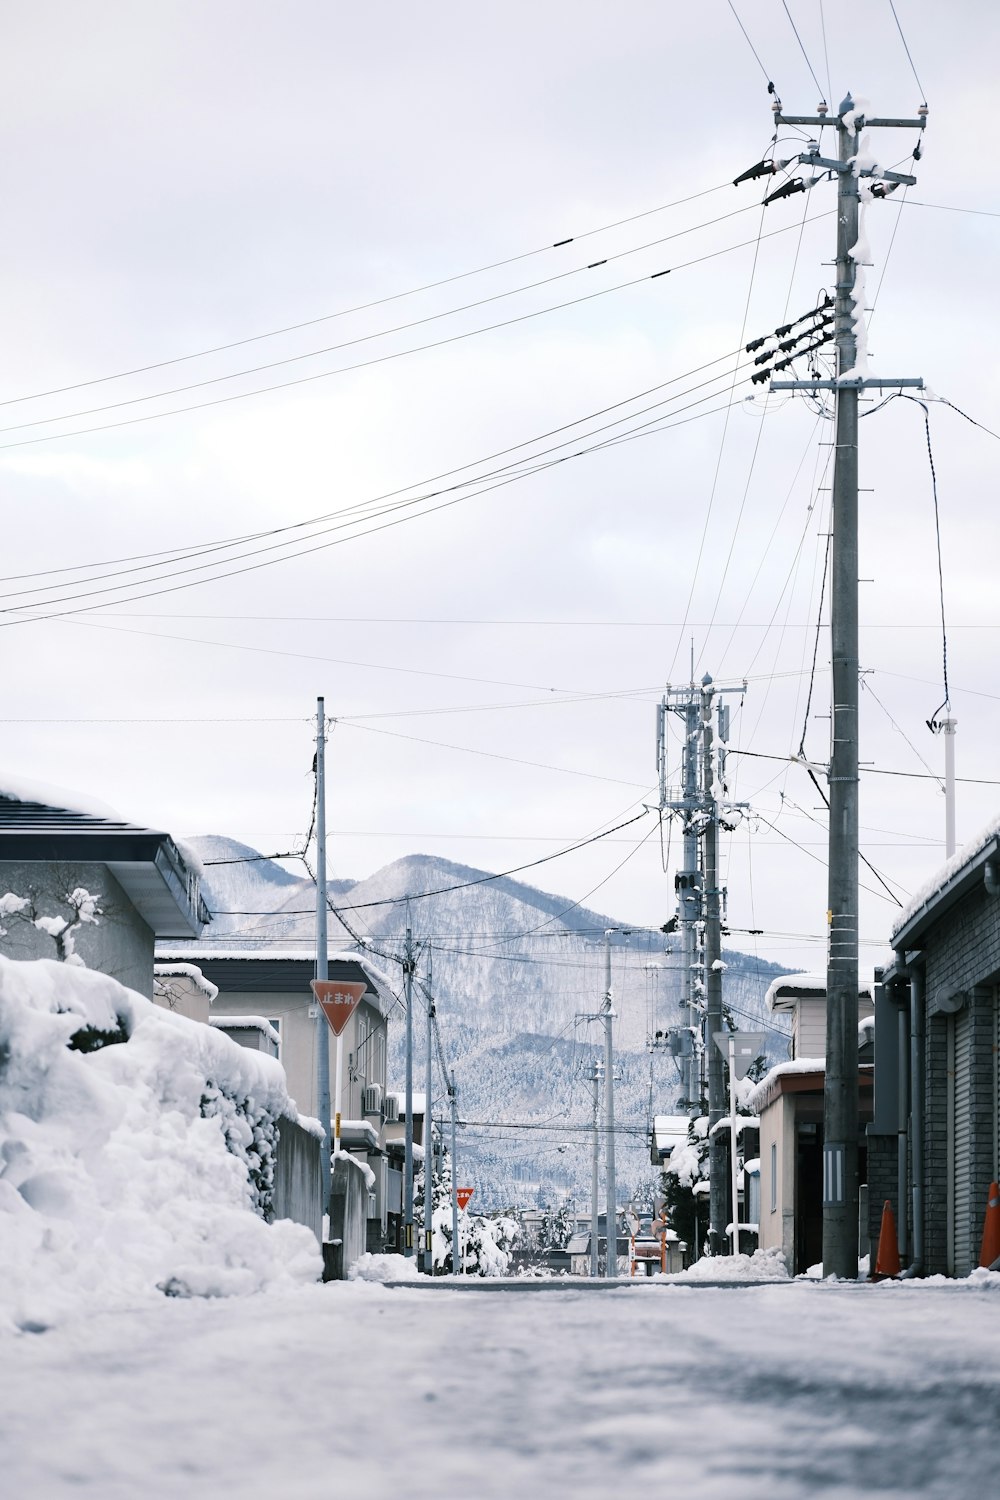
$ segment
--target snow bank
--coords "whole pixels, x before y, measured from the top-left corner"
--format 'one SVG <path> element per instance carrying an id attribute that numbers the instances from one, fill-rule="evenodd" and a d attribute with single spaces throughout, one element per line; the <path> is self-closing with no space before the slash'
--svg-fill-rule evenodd
<path id="1" fill-rule="evenodd" d="M 733 1256 L 704 1256 L 686 1270 L 678 1273 L 660 1273 L 651 1279 L 659 1281 L 679 1282 L 702 1281 L 721 1281 L 747 1283 L 791 1280 L 782 1252 L 776 1248 L 756 1250 L 750 1257 L 744 1254 Z"/>
<path id="2" fill-rule="evenodd" d="M 0 1318 L 21 1327 L 46 1327 L 84 1308 L 122 1308 L 165 1295 L 230 1296 L 317 1279 L 321 1270 L 318 1244 L 310 1231 L 289 1221 L 267 1224 L 278 1116 L 296 1117 L 279 1064 L 210 1028 L 160 1008 L 104 974 L 47 960 L 29 962 L 0 959 Z"/>
<path id="3" fill-rule="evenodd" d="M 383 1283 L 390 1281 L 419 1279 L 420 1275 L 415 1257 L 408 1258 L 397 1254 L 378 1254 L 366 1252 L 349 1267 L 348 1279 Z"/>

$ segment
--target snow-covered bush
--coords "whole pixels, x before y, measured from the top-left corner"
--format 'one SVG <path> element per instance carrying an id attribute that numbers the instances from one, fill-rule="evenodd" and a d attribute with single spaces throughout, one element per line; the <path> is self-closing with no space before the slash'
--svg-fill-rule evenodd
<path id="1" fill-rule="evenodd" d="M 126 1306 L 159 1294 L 223 1296 L 319 1278 L 321 1256 L 313 1233 L 290 1221 L 266 1224 L 273 1178 L 275 1123 L 283 1113 L 295 1117 L 279 1063 L 242 1047 L 217 1031 L 155 1006 L 107 975 L 50 960 L 16 961 L 0 957 L 0 1313 L 19 1326 L 46 1326 L 83 1306 Z"/>
<path id="2" fill-rule="evenodd" d="M 506 1216 L 477 1216 L 460 1209 L 457 1217 L 463 1274 L 491 1277 L 503 1276 L 509 1267 L 514 1246 L 520 1233 L 518 1222 Z M 450 1157 L 446 1153 L 435 1162 L 432 1216 L 432 1249 L 435 1274 L 452 1274 L 452 1183 Z M 414 1180 L 414 1220 L 421 1234 L 423 1225 L 424 1171 L 422 1167 Z"/>

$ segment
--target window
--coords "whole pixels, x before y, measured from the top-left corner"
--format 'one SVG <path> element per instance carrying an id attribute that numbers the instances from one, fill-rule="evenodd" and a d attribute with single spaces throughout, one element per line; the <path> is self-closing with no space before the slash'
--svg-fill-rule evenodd
<path id="1" fill-rule="evenodd" d="M 281 1018 L 270 1016 L 266 1018 L 268 1024 L 278 1033 L 279 1041 L 277 1057 L 280 1061 L 282 1051 L 281 1040 Z"/>
<path id="2" fill-rule="evenodd" d="M 773 1214 L 777 1209 L 777 1144 L 772 1142 L 770 1149 L 770 1210 Z"/>

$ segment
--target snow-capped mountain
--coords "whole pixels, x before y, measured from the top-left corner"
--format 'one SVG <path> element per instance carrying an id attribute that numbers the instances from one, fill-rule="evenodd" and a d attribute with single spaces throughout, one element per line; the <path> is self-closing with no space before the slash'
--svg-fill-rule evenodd
<path id="1" fill-rule="evenodd" d="M 519 881 L 419 853 L 393 862 L 363 880 L 331 882 L 330 900 L 343 919 L 330 915 L 330 941 L 350 946 L 357 937 L 377 951 L 391 973 L 402 956 L 408 913 L 422 978 L 431 963 L 443 1050 L 456 1073 L 462 1121 L 459 1170 L 485 1207 L 544 1201 L 573 1192 L 582 1205 L 589 1198 L 592 1089 L 583 1075 L 602 1045 L 602 1027 L 587 1018 L 599 1010 L 603 993 L 605 932 L 611 930 L 617 1079 L 616 1098 L 618 1177 L 623 1196 L 650 1179 L 648 1128 L 650 1113 L 672 1113 L 681 1087 L 677 1063 L 650 1039 L 679 1021 L 680 962 L 677 941 L 645 927 L 626 932 L 627 923 Z M 271 945 L 308 951 L 314 942 L 315 885 L 236 841 L 209 835 L 189 841 L 204 864 L 203 890 L 214 919 L 203 941 L 217 948 Z M 768 1031 L 771 1055 L 785 1057 L 785 1038 L 763 1009 L 763 994 L 779 968 L 736 951 L 725 952 L 724 999 L 739 1025 Z M 391 1025 L 390 1065 L 397 1087 L 403 1082 L 403 1027 Z M 423 1017 L 417 1025 L 416 1088 L 423 1089 Z M 435 1100 L 442 1083 L 436 1071 Z"/>

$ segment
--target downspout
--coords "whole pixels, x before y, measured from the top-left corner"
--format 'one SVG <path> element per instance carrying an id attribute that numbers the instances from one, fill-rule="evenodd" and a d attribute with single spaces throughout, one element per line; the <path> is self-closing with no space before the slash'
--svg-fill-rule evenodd
<path id="1" fill-rule="evenodd" d="M 909 979 L 905 978 L 906 992 L 900 999 L 897 1012 L 897 1085 L 898 1089 L 897 1112 L 897 1165 L 898 1247 L 901 1259 L 905 1259 L 909 1243 L 908 1214 L 906 1206 L 908 1199 L 908 1129 L 909 1107 Z"/>
<path id="2" fill-rule="evenodd" d="M 924 1270 L 924 979 L 922 968 L 915 964 L 910 969 L 910 1044 L 909 1089 L 910 1101 L 911 1207 L 913 1232 L 912 1261 L 902 1273 L 903 1278 L 921 1276 Z"/>

